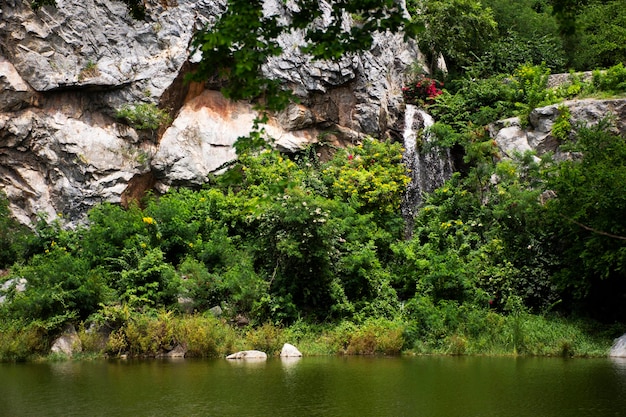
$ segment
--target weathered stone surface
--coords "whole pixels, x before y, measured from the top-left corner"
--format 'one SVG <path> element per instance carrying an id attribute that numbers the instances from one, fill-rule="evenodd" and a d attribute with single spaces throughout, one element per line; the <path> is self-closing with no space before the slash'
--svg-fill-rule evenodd
<path id="1" fill-rule="evenodd" d="M 187 103 L 181 110 L 171 126 L 166 130 L 159 144 L 159 148 L 152 161 L 152 167 L 161 181 L 167 185 L 176 184 L 201 184 L 207 181 L 207 175 L 221 171 L 224 165 L 237 158 L 233 145 L 239 137 L 248 135 L 252 128 L 254 119 L 257 115 L 249 103 L 229 101 L 216 91 L 207 90 Z M 306 144 L 317 140 L 309 131 L 287 132 L 276 123 L 263 124 L 268 136 L 275 139 L 277 147 L 291 152 L 302 149 Z"/>
<path id="2" fill-rule="evenodd" d="M 80 108 L 80 102 L 65 101 L 60 107 L 50 106 L 44 110 L 31 108 L 9 114 L 0 114 L 0 186 L 10 200 L 13 213 L 21 222 L 28 223 L 35 219 L 35 214 L 42 213 L 54 220 L 59 212 L 70 219 L 78 219 L 93 205 L 102 201 L 120 202 L 122 194 L 133 177 L 149 170 L 150 155 L 155 152 L 154 144 L 140 141 L 136 133 L 125 126 L 117 124 L 97 113 L 83 112 Z"/>
<path id="3" fill-rule="evenodd" d="M 107 0 L 68 0 L 58 4 L 56 8 L 45 6 L 34 12 L 27 1 L 8 0 L 3 3 L 0 19 L 0 46 L 17 70 L 30 86 L 38 91 L 46 91 L 60 88 L 92 86 L 102 88 L 129 85 L 137 92 L 149 92 L 153 97 L 157 97 L 169 86 L 188 56 L 188 45 L 194 31 L 212 21 L 221 8 L 222 1 L 204 1 L 178 0 L 176 6 L 167 7 L 168 2 L 147 2 L 148 11 L 146 21 L 135 21 L 128 14 L 123 2 Z M 97 71 L 85 72 L 92 65 Z"/>
<path id="4" fill-rule="evenodd" d="M 24 81 L 11 63 L 0 55 L 0 90 L 3 94 L 0 94 L 0 112 L 11 111 L 15 111 L 25 107 L 36 103 L 37 95 L 33 89 Z"/>
<path id="5" fill-rule="evenodd" d="M 256 350 L 249 350 L 245 351 L 241 351 L 227 356 L 226 359 L 232 360 L 245 359 L 256 359 L 258 360 L 267 359 L 267 354 L 263 352 Z"/>
<path id="6" fill-rule="evenodd" d="M 213 23 L 225 7 L 225 0 L 188 0 L 148 2 L 146 21 L 136 21 L 130 18 L 122 2 L 109 0 L 68 0 L 33 11 L 26 0 L 6 0 L 0 9 L 0 129 L 0 190 L 8 194 L 12 211 L 21 222 L 29 223 L 41 212 L 53 219 L 61 212 L 64 220 L 74 223 L 82 219 L 89 208 L 101 201 L 126 203 L 151 187 L 162 190 L 171 185 L 198 185 L 235 157 L 232 146 L 237 137 L 247 134 L 255 116 L 248 103 L 229 103 L 215 92 L 203 92 L 182 82 L 186 71 L 191 70 L 190 41 L 195 31 Z M 402 101 L 401 88 L 407 67 L 421 57 L 415 43 L 405 43 L 401 34 L 376 34 L 373 49 L 363 54 L 347 56 L 335 62 L 313 61 L 299 50 L 304 35 L 296 31 L 281 38 L 284 54 L 273 59 L 263 68 L 266 75 L 279 79 L 299 96 L 301 102 L 269 121 L 266 130 L 281 151 L 296 152 L 324 135 L 324 140 L 339 145 L 356 141 L 365 134 L 392 138 L 397 133 Z M 158 103 L 175 117 L 170 127 L 159 132 L 138 132 L 115 121 L 115 114 L 124 104 Z M 266 0 L 265 14 L 278 13 L 287 21 L 296 4 L 277 0 Z M 320 23 L 330 17 L 326 12 Z"/>
<path id="7" fill-rule="evenodd" d="M 288 343 L 285 343 L 282 348 L 280 355 L 280 357 L 300 357 L 303 355 L 302 354 L 295 346 Z"/>
<path id="8" fill-rule="evenodd" d="M 617 134 L 626 135 L 626 99 L 616 99 L 606 100 L 586 99 L 584 100 L 574 100 L 535 109 L 530 114 L 528 127 L 522 127 L 519 118 L 512 118 L 498 121 L 489 126 L 491 136 L 496 142 L 504 157 L 513 157 L 515 152 L 523 153 L 530 150 L 536 151 L 539 155 L 549 152 L 553 152 L 559 157 L 559 142 L 551 133 L 552 127 L 559 114 L 559 107 L 564 106 L 568 108 L 571 114 L 570 122 L 573 128 L 580 126 L 595 126 L 602 120 L 609 117 L 613 120 L 612 129 Z"/>
<path id="9" fill-rule="evenodd" d="M 51 348 L 52 353 L 62 354 L 71 357 L 74 353 L 82 351 L 82 344 L 74 327 L 75 326 L 70 325 L 64 330 L 63 334 L 54 341 Z"/>

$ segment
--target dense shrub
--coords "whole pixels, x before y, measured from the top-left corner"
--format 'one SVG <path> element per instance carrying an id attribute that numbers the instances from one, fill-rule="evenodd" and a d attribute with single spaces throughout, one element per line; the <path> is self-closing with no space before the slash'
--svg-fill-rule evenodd
<path id="1" fill-rule="evenodd" d="M 0 269 L 6 268 L 19 261 L 23 260 L 27 255 L 29 245 L 34 237 L 32 233 L 27 227 L 20 224 L 11 214 L 9 207 L 9 201 L 4 193 L 0 193 Z"/>

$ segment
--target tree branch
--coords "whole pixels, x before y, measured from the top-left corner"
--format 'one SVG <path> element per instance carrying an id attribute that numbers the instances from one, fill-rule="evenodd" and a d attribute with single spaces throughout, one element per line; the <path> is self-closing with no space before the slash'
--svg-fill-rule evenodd
<path id="1" fill-rule="evenodd" d="M 562 214 L 559 215 L 563 217 L 563 218 L 571 222 L 588 231 L 605 236 L 616 239 L 622 240 L 626 240 L 626 237 L 618 235 L 613 234 L 596 229 L 579 222 L 573 219 Z"/>

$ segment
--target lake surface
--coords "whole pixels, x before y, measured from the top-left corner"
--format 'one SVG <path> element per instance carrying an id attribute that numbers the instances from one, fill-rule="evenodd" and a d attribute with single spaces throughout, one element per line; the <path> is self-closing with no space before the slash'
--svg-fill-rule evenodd
<path id="1" fill-rule="evenodd" d="M 273 358 L 265 362 L 214 360 L 83 361 L 36 364 L 0 364 L 0 417 L 38 416 L 302 416 L 389 416 L 460 417 L 483 416 L 582 417 L 626 416 L 626 360 L 589 359 L 449 357 L 307 357 L 289 361 Z"/>

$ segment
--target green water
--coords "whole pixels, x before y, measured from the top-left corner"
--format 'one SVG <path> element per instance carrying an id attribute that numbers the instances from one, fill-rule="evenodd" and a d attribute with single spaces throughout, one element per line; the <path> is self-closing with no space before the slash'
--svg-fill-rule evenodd
<path id="1" fill-rule="evenodd" d="M 39 416 L 298 416 L 425 416 L 432 417 L 507 416 L 558 417 L 575 416 L 626 416 L 626 362 L 606 359 L 494 358 L 470 357 L 394 357 L 390 358 L 336 357 L 315 357 L 286 362 L 276 359 L 255 363 L 209 360 L 93 361 L 34 364 L 0 364 L 0 417 Z"/>

